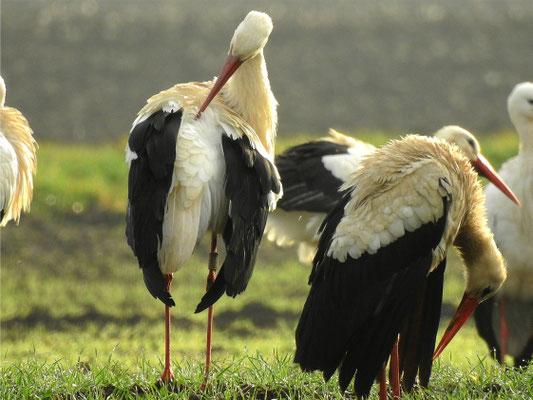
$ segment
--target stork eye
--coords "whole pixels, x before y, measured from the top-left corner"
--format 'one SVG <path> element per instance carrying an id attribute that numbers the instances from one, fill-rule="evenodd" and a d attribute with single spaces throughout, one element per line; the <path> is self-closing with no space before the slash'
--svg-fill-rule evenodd
<path id="1" fill-rule="evenodd" d="M 490 285 L 486 287 L 482 292 L 479 300 L 480 302 L 485 300 L 492 292 L 492 289 Z"/>
<path id="2" fill-rule="evenodd" d="M 533 105 L 533 99 L 528 99 L 528 103 L 532 105 Z"/>
<path id="3" fill-rule="evenodd" d="M 469 145 L 474 149 L 475 149 L 475 144 L 474 140 L 470 138 L 470 139 L 467 140 Z"/>

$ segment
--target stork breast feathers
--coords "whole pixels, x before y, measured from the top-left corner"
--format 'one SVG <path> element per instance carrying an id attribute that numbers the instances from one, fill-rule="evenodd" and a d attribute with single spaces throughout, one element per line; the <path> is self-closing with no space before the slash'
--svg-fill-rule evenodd
<path id="1" fill-rule="evenodd" d="M 376 253 L 379 249 L 388 245 L 409 232 L 414 232 L 424 224 L 437 221 L 443 214 L 444 210 L 442 198 L 450 194 L 451 187 L 446 177 L 447 184 L 443 186 L 441 180 L 449 174 L 438 162 L 429 159 L 421 161 L 415 166 L 396 173 L 386 180 L 380 179 L 379 174 L 374 171 L 359 169 L 350 180 L 342 188 L 352 188 L 351 197 L 345 208 L 344 216 L 338 225 L 332 239 L 327 255 L 343 262 L 349 256 L 356 259 L 366 252 L 372 255 Z"/>

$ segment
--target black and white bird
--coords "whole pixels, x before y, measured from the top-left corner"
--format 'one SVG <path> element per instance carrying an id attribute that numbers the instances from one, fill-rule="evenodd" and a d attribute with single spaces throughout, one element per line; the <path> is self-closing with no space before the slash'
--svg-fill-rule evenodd
<path id="1" fill-rule="evenodd" d="M 400 334 L 400 366 L 404 386 L 410 391 L 418 373 L 421 386 L 428 385 L 432 361 L 449 342 L 479 303 L 493 295 L 501 287 L 506 275 L 504 261 L 487 226 L 481 186 L 469 161 L 458 148 L 438 139 L 419 136 L 407 136 L 404 140 L 393 141 L 363 157 L 358 168 L 341 187 L 343 196 L 324 221 L 310 279 L 311 288 L 297 327 L 295 360 L 304 371 L 321 370 L 327 381 L 338 368 L 340 388 L 345 391 L 354 376 L 354 392 L 360 396 L 368 395 L 372 385 L 390 354 L 396 339 Z M 465 264 L 466 286 L 464 296 L 434 355 L 434 347 L 440 316 L 443 283 L 447 249 L 453 245 L 458 249 Z"/>
<path id="2" fill-rule="evenodd" d="M 295 146 L 276 157 L 276 162 L 284 187 L 284 196 L 279 202 L 276 211 L 269 216 L 265 233 L 269 240 L 282 247 L 297 245 L 298 260 L 304 264 L 311 264 L 318 244 L 318 230 L 324 218 L 342 198 L 339 188 L 357 169 L 363 156 L 375 150 L 373 145 L 342 134 L 332 129 L 327 137 Z M 470 132 L 458 126 L 448 125 L 438 130 L 434 136 L 457 145 L 469 159 L 479 173 L 495 183 L 512 201 L 519 202 L 481 153 L 479 143 Z"/>
<path id="3" fill-rule="evenodd" d="M 5 106 L 6 90 L 4 79 L 0 75 L 0 227 L 4 226 L 11 220 L 18 224 L 22 212 L 28 212 L 33 195 L 33 176 L 37 170 L 37 159 L 36 154 L 37 144 L 33 136 L 33 132 L 27 120 L 21 112 L 15 108 Z"/>
<path id="4" fill-rule="evenodd" d="M 208 231 L 212 233 L 209 281 L 214 281 L 197 307 L 196 312 L 209 308 L 206 361 L 206 380 L 208 373 L 211 349 L 212 306 L 224 293 L 233 297 L 245 290 L 253 272 L 258 247 L 262 237 L 268 212 L 275 208 L 276 202 L 282 192 L 279 175 L 273 161 L 274 146 L 277 123 L 276 102 L 270 87 L 263 51 L 273 27 L 270 17 L 264 13 L 251 11 L 237 28 L 231 41 L 228 58 L 217 80 L 208 82 L 179 84 L 150 98 L 134 122 L 127 147 L 126 160 L 129 166 L 127 221 L 126 236 L 143 272 L 144 281 L 151 295 L 164 303 L 166 312 L 165 369 L 162 376 L 163 381 L 173 379 L 170 363 L 169 307 L 176 305 L 169 292 L 174 272 L 185 266 L 201 240 Z M 216 236 L 221 234 L 226 247 L 226 256 L 217 277 L 212 270 L 216 252 Z"/>
<path id="5" fill-rule="evenodd" d="M 479 333 L 489 346 L 490 350 L 496 352 L 497 359 L 503 362 L 505 355 L 508 354 L 513 357 L 515 366 L 525 366 L 532 360 L 533 348 L 533 82 L 524 82 L 515 86 L 508 98 L 507 104 L 510 117 L 520 137 L 520 145 L 518 155 L 505 162 L 499 172 L 520 199 L 523 206 L 517 207 L 500 194 L 493 185 L 488 185 L 485 190 L 489 225 L 494 233 L 495 240 L 507 263 L 508 269 L 508 279 L 499 294 L 483 304 L 475 313 L 476 325 Z"/>

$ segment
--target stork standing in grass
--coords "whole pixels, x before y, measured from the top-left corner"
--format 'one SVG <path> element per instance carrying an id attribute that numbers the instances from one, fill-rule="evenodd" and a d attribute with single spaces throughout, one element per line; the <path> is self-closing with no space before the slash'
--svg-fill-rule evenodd
<path id="1" fill-rule="evenodd" d="M 126 160 L 129 166 L 127 222 L 126 232 L 128 243 L 138 259 L 148 291 L 165 304 L 165 367 L 162 380 L 173 380 L 170 362 L 170 307 L 176 305 L 169 292 L 174 273 L 188 262 L 194 250 L 207 231 L 211 232 L 211 248 L 207 292 L 196 309 L 197 313 L 209 307 L 207 340 L 205 385 L 208 375 L 211 353 L 212 306 L 224 293 L 233 297 L 245 290 L 253 271 L 257 251 L 264 229 L 268 211 L 274 209 L 281 190 L 279 175 L 273 161 L 275 135 L 277 123 L 276 102 L 270 87 L 263 51 L 273 26 L 270 16 L 252 10 L 237 28 L 231 41 L 228 58 L 217 80 L 213 82 L 179 84 L 150 98 L 134 122 L 127 147 Z M 226 247 L 226 257 L 218 275 L 215 274 L 217 241 L 217 234 L 222 234 Z"/>
<path id="2" fill-rule="evenodd" d="M 26 118 L 15 108 L 5 106 L 6 87 L 3 79 L 0 75 L 0 227 L 5 226 L 11 219 L 18 223 L 22 211 L 28 212 L 33 195 L 33 177 L 37 169 L 37 162 L 36 153 L 37 145 L 33 136 L 33 132 Z"/>
<path id="3" fill-rule="evenodd" d="M 279 201 L 277 210 L 269 217 L 266 228 L 267 238 L 281 246 L 290 246 L 297 243 L 298 259 L 304 264 L 311 264 L 317 247 L 318 239 L 318 230 L 324 218 L 342 198 L 339 188 L 358 167 L 363 156 L 375 150 L 372 145 L 342 134 L 332 129 L 330 136 L 292 147 L 277 157 L 276 161 L 284 187 L 284 197 Z M 512 200 L 519 202 L 480 152 L 480 145 L 472 134 L 459 126 L 451 125 L 442 128 L 435 133 L 435 137 L 457 145 L 469 159 L 476 170 L 490 180 Z"/>
<path id="4" fill-rule="evenodd" d="M 533 82 L 524 82 L 515 86 L 507 101 L 509 115 L 520 137 L 520 146 L 518 155 L 505 162 L 499 172 L 522 201 L 522 207 L 517 207 L 506 199 L 491 184 L 485 189 L 489 225 L 494 233 L 495 240 L 508 265 L 508 278 L 499 295 L 486 302 L 476 310 L 475 316 L 478 332 L 488 344 L 490 349 L 496 352 L 497 359 L 503 362 L 506 353 L 513 357 L 515 366 L 524 366 L 532 360 L 533 348 Z"/>
<path id="5" fill-rule="evenodd" d="M 355 374 L 354 387 L 357 396 L 368 395 L 373 382 L 379 374 L 400 333 L 400 369 L 406 389 L 410 390 L 418 372 L 421 385 L 428 385 L 433 357 L 438 355 L 480 302 L 492 296 L 504 282 L 506 274 L 504 262 L 487 227 L 481 187 L 469 161 L 457 148 L 441 140 L 418 136 L 409 136 L 402 140 L 393 142 L 364 156 L 359 167 L 342 186 L 343 197 L 325 219 L 310 278 L 311 288 L 297 327 L 295 360 L 304 371 L 321 370 L 328 380 L 338 368 L 340 388 L 345 391 Z M 464 296 L 435 354 L 433 353 L 440 315 L 443 281 L 447 250 L 452 244 L 459 250 L 466 267 L 466 287 Z"/>

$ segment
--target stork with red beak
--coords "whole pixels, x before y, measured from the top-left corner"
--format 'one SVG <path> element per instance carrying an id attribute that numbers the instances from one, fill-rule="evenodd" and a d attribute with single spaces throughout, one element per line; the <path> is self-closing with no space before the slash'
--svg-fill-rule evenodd
<path id="1" fill-rule="evenodd" d="M 5 226 L 11 219 L 18 224 L 21 213 L 29 211 L 33 193 L 33 177 L 37 169 L 37 162 L 36 153 L 37 145 L 33 136 L 33 132 L 27 120 L 21 112 L 15 108 L 5 106 L 6 87 L 3 79 L 0 75 L 0 227 Z"/>
<path id="2" fill-rule="evenodd" d="M 515 86 L 508 98 L 507 105 L 510 117 L 520 137 L 520 145 L 518 155 L 505 162 L 499 172 L 522 201 L 522 207 L 517 207 L 502 196 L 493 185 L 488 185 L 485 190 L 487 201 L 487 213 L 489 225 L 494 233 L 495 240 L 508 265 L 508 278 L 499 295 L 484 303 L 475 313 L 476 325 L 479 333 L 500 362 L 504 362 L 505 355 L 509 354 L 514 360 L 514 365 L 518 367 L 527 365 L 533 358 L 533 148 L 533 82 L 524 82 Z"/>
<path id="3" fill-rule="evenodd" d="M 373 145 L 342 134 L 332 129 L 329 136 L 292 147 L 276 158 L 276 162 L 284 187 L 284 196 L 279 202 L 276 211 L 269 217 L 265 231 L 268 239 L 283 247 L 297 245 L 297 252 L 300 263 L 311 264 L 318 244 L 318 230 L 324 218 L 343 197 L 338 188 L 356 171 L 363 156 L 375 150 Z M 481 153 L 479 143 L 471 133 L 463 128 L 455 125 L 449 125 L 438 130 L 434 136 L 457 145 L 480 175 L 484 176 L 515 203 L 519 203 L 516 197 L 494 170 L 494 169 Z"/>
<path id="4" fill-rule="evenodd" d="M 208 290 L 197 307 L 196 312 L 209 308 L 208 315 L 205 386 L 208 375 L 211 353 L 212 306 L 224 293 L 233 297 L 244 291 L 252 275 L 257 251 L 264 229 L 268 212 L 273 209 L 282 192 L 279 175 L 273 161 L 275 135 L 277 126 L 276 101 L 270 88 L 263 51 L 273 27 L 270 16 L 252 10 L 237 28 L 232 39 L 227 60 L 218 79 L 208 82 L 179 84 L 150 98 L 133 123 L 126 153 L 126 160 L 129 166 L 128 199 L 126 236 L 142 270 L 145 284 L 151 295 L 165 303 L 165 367 L 162 380 L 173 380 L 170 359 L 170 307 L 176 305 L 169 291 L 173 274 L 185 265 L 207 231 L 211 232 L 211 253 L 209 265 Z M 227 250 L 219 275 L 215 275 L 217 234 L 221 233 Z"/>
<path id="5" fill-rule="evenodd" d="M 406 389 L 410 390 L 418 372 L 421 385 L 428 385 L 440 313 L 447 250 L 452 244 L 458 249 L 466 267 L 466 287 L 464 296 L 434 356 L 446 346 L 479 303 L 490 297 L 500 288 L 506 277 L 505 263 L 495 244 L 484 215 L 484 198 L 480 185 L 468 159 L 457 148 L 437 139 L 418 136 L 409 136 L 402 140 L 392 142 L 363 157 L 359 167 L 340 188 L 344 196 L 323 222 L 321 235 L 310 278 L 311 288 L 297 327 L 295 360 L 304 371 L 321 370 L 326 380 L 339 368 L 339 386 L 345 391 L 353 377 L 355 393 L 360 396 L 367 396 L 400 333 L 400 367 Z"/>

